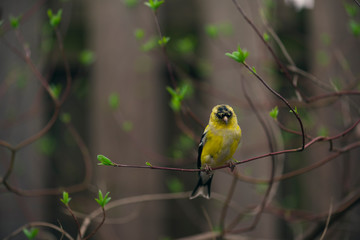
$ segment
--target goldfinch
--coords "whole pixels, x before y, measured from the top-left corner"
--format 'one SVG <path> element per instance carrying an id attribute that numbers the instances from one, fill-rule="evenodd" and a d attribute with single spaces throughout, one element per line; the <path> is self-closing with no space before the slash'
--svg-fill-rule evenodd
<path id="1" fill-rule="evenodd" d="M 197 184 L 190 197 L 192 199 L 201 196 L 208 199 L 210 198 L 211 181 L 213 177 L 213 173 L 211 173 L 211 168 L 223 165 L 229 162 L 236 150 L 241 140 L 241 130 L 237 122 L 237 118 L 233 108 L 228 105 L 223 104 L 213 107 L 208 124 L 205 129 L 199 145 L 198 152 L 197 167 L 200 168 L 206 169 L 206 171 L 199 171 L 199 179 Z"/>

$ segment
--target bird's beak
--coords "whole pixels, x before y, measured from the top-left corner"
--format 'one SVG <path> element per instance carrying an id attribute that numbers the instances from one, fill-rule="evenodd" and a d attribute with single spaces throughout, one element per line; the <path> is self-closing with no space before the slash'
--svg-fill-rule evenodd
<path id="1" fill-rule="evenodd" d="M 227 125 L 228 123 L 228 118 L 229 117 L 225 116 L 224 115 L 223 120 Z"/>

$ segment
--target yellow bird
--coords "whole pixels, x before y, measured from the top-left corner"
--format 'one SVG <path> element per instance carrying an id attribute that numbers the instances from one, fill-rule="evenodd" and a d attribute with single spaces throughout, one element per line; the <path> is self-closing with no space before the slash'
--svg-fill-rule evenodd
<path id="1" fill-rule="evenodd" d="M 210 169 L 216 167 L 229 163 L 239 144 L 241 139 L 241 130 L 237 122 L 237 118 L 233 108 L 225 104 L 214 106 L 211 112 L 209 122 L 205 129 L 200 142 L 198 150 L 198 154 L 197 167 L 200 169 L 206 169 L 206 171 L 199 171 L 199 179 L 197 184 L 190 197 L 192 199 L 201 196 L 208 199 L 210 198 L 211 180 L 212 182 L 213 174 Z"/>

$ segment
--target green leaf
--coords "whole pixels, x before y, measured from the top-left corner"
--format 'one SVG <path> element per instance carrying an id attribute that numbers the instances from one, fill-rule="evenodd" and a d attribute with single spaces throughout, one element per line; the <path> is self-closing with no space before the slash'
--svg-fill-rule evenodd
<path id="1" fill-rule="evenodd" d="M 51 84 L 50 87 L 50 93 L 55 99 L 59 99 L 62 89 L 62 85 L 59 83 L 57 84 Z"/>
<path id="2" fill-rule="evenodd" d="M 212 38 L 214 38 L 218 37 L 219 33 L 219 28 L 215 25 L 210 24 L 205 26 L 205 31 L 208 36 Z"/>
<path id="3" fill-rule="evenodd" d="M 119 94 L 114 92 L 109 95 L 108 100 L 109 105 L 113 111 L 118 109 L 119 105 L 120 105 L 120 101 L 119 98 L 120 100 Z"/>
<path id="4" fill-rule="evenodd" d="M 182 84 L 181 86 L 176 89 L 176 90 L 168 86 L 167 85 L 166 90 L 170 93 L 171 97 L 170 103 L 170 107 L 176 112 L 180 111 L 182 101 L 188 93 L 190 88 L 191 87 L 187 84 Z"/>
<path id="5" fill-rule="evenodd" d="M 147 52 L 157 47 L 158 45 L 159 47 L 158 42 L 158 37 L 153 37 L 151 38 L 141 46 L 141 50 L 145 52 Z"/>
<path id="6" fill-rule="evenodd" d="M 167 183 L 167 187 L 168 187 L 171 193 L 176 193 L 185 191 L 184 190 L 184 186 L 182 182 L 177 178 L 173 177 L 175 178 L 172 178 L 165 183 Z"/>
<path id="7" fill-rule="evenodd" d="M 70 197 L 69 199 L 69 195 L 68 192 L 64 191 L 63 193 L 63 197 L 60 199 L 62 203 L 67 206 L 69 203 L 71 199 Z"/>
<path id="8" fill-rule="evenodd" d="M 347 13 L 350 17 L 355 17 L 358 11 L 358 6 L 357 6 L 354 4 L 344 3 L 344 6 Z"/>
<path id="9" fill-rule="evenodd" d="M 258 183 L 257 185 L 256 183 L 255 189 L 256 187 L 256 192 L 260 194 L 264 194 L 266 191 L 268 187 L 268 184 L 266 183 Z"/>
<path id="10" fill-rule="evenodd" d="M 265 32 L 264 34 L 263 32 L 263 38 L 267 43 L 270 39 L 270 36 Z"/>
<path id="11" fill-rule="evenodd" d="M 328 128 L 327 128 L 324 126 L 322 126 L 318 131 L 318 136 L 322 136 L 325 137 L 329 136 L 329 132 Z"/>
<path id="12" fill-rule="evenodd" d="M 275 106 L 269 113 L 269 114 L 272 118 L 276 120 L 279 112 L 278 107 L 279 106 Z"/>
<path id="13" fill-rule="evenodd" d="M 55 14 L 53 13 L 51 9 L 48 9 L 47 13 L 49 18 L 50 25 L 55 28 L 56 27 L 60 24 L 62 17 L 62 9 L 59 9 L 57 13 Z"/>
<path id="14" fill-rule="evenodd" d="M 56 143 L 57 143 L 55 138 L 49 135 L 46 135 L 41 138 L 40 138 L 36 144 L 36 146 L 39 152 L 47 156 L 50 156 L 55 152 L 56 148 Z"/>
<path id="15" fill-rule="evenodd" d="M 152 167 L 152 164 L 151 163 L 147 161 L 145 164 L 150 167 Z"/>
<path id="16" fill-rule="evenodd" d="M 71 115 L 68 113 L 62 113 L 60 117 L 61 121 L 66 124 L 71 122 Z"/>
<path id="17" fill-rule="evenodd" d="M 123 1 L 125 5 L 125 6 L 129 8 L 133 8 L 137 6 L 139 2 L 139 0 L 125 0 Z"/>
<path id="18" fill-rule="evenodd" d="M 181 39 L 176 42 L 176 50 L 181 53 L 184 54 L 193 53 L 195 49 L 196 45 L 196 42 L 193 37 L 186 37 Z"/>
<path id="19" fill-rule="evenodd" d="M 256 70 L 256 69 L 253 65 L 252 69 L 253 73 L 257 73 Z"/>
<path id="20" fill-rule="evenodd" d="M 137 29 L 135 29 L 134 34 L 134 35 L 137 41 L 138 40 L 142 40 L 145 36 L 145 31 L 143 29 L 139 28 Z"/>
<path id="21" fill-rule="evenodd" d="M 292 111 L 291 109 L 288 111 L 292 113 L 294 109 L 294 111 L 297 115 L 298 113 L 298 111 L 296 105 L 293 109 Z"/>
<path id="22" fill-rule="evenodd" d="M 354 36 L 359 36 L 360 34 L 360 23 L 358 23 L 358 22 L 354 20 L 350 20 L 349 25 L 351 31 Z"/>
<path id="23" fill-rule="evenodd" d="M 100 163 L 98 163 L 98 165 L 111 166 L 115 166 L 116 164 L 114 163 L 108 158 L 103 155 L 97 155 L 97 158 Z"/>
<path id="24" fill-rule="evenodd" d="M 18 28 L 20 24 L 21 16 L 16 17 L 12 16 L 9 17 L 10 24 L 13 29 L 17 29 Z"/>
<path id="25" fill-rule="evenodd" d="M 158 11 L 157 10 L 164 2 L 164 0 L 150 0 L 147 2 L 145 2 L 143 3 L 154 11 Z"/>
<path id="26" fill-rule="evenodd" d="M 160 46 L 164 46 L 170 41 L 170 37 L 163 36 L 162 39 L 158 40 L 158 43 Z"/>
<path id="27" fill-rule="evenodd" d="M 37 235 L 39 231 L 40 230 L 36 228 L 32 228 L 28 229 L 24 228 L 23 231 L 24 234 L 27 238 L 28 239 L 30 240 L 35 238 Z"/>
<path id="28" fill-rule="evenodd" d="M 249 54 L 249 52 L 240 48 L 240 45 L 238 48 L 238 51 L 235 51 L 231 53 L 225 53 L 225 55 L 240 63 L 244 63 Z"/>
<path id="29" fill-rule="evenodd" d="M 80 54 L 79 59 L 80 63 L 85 66 L 88 66 L 94 63 L 95 59 L 95 55 L 93 51 L 89 50 L 83 50 Z"/>
<path id="30" fill-rule="evenodd" d="M 98 194 L 98 198 L 95 198 L 96 201 L 103 209 L 107 203 L 111 200 L 111 197 L 108 197 L 108 196 L 110 192 L 107 192 L 105 196 L 104 197 L 101 191 L 101 190 L 99 190 Z"/>
<path id="31" fill-rule="evenodd" d="M 130 132 L 133 128 L 133 123 L 130 121 L 124 121 L 122 125 L 122 129 L 126 132 Z"/>

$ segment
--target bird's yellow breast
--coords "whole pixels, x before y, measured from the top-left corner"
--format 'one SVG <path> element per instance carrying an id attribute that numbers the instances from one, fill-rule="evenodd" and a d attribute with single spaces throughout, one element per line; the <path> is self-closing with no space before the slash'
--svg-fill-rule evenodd
<path id="1" fill-rule="evenodd" d="M 215 167 L 220 166 L 224 164 L 230 160 L 237 148 L 240 142 L 241 136 L 241 131 L 240 127 L 236 124 L 235 126 L 228 128 L 221 128 L 210 126 L 207 127 L 204 142 L 204 144 L 201 156 L 201 162 L 202 166 L 206 164 L 211 167 Z"/>

